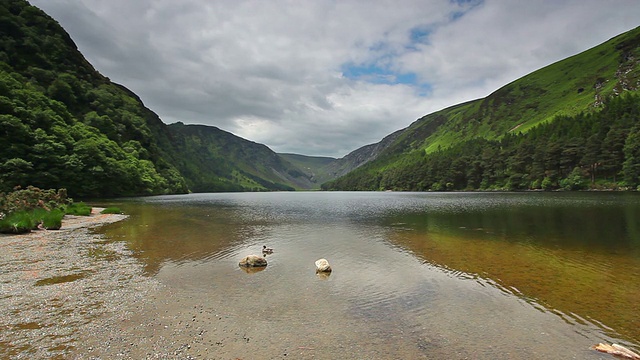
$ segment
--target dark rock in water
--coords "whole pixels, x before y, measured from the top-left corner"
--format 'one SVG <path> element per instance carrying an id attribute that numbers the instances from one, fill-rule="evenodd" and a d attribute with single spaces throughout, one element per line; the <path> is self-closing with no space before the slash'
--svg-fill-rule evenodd
<path id="1" fill-rule="evenodd" d="M 316 272 L 331 272 L 332 270 L 331 266 L 330 266 L 328 261 L 325 259 L 320 259 L 315 262 L 316 268 Z"/>
<path id="2" fill-rule="evenodd" d="M 262 257 L 255 255 L 248 255 L 239 262 L 239 266 L 246 267 L 263 267 L 267 266 L 267 260 L 263 257 Z"/>

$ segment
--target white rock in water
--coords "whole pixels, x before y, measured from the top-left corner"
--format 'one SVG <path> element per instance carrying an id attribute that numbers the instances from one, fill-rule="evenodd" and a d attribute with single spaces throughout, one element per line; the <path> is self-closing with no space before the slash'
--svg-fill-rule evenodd
<path id="1" fill-rule="evenodd" d="M 332 270 L 331 266 L 330 266 L 328 261 L 325 259 L 320 259 L 315 262 L 317 272 L 331 272 Z"/>
<path id="2" fill-rule="evenodd" d="M 248 267 L 262 267 L 267 266 L 267 261 L 265 258 L 255 255 L 248 255 L 239 262 L 239 266 Z"/>

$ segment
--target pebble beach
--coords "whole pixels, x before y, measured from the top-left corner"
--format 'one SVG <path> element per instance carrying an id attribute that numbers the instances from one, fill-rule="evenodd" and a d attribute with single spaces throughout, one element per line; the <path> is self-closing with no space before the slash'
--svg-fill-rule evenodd
<path id="1" fill-rule="evenodd" d="M 142 268 L 123 242 L 105 241 L 102 235 L 95 233 L 93 229 L 102 225 L 124 220 L 128 216 L 116 214 L 100 214 L 101 208 L 94 208 L 90 217 L 65 215 L 61 230 L 35 230 L 28 234 L 14 235 L 0 235 L 0 349 L 0 358 L 19 359 L 81 358 L 90 351 L 81 340 L 86 337 L 103 339 L 106 331 L 115 323 L 130 316 L 132 307 L 143 302 L 146 296 L 158 289 L 159 284 L 142 274 Z"/>
<path id="2" fill-rule="evenodd" d="M 244 329 L 236 324 L 234 318 L 217 312 L 206 300 L 175 293 L 144 273 L 143 265 L 127 247 L 126 242 L 109 240 L 94 230 L 100 226 L 124 220 L 126 215 L 100 214 L 101 208 L 93 208 L 91 217 L 65 215 L 61 230 L 35 230 L 28 234 L 14 235 L 0 234 L 0 341 L 0 359 L 243 359 L 248 351 L 260 351 L 263 339 L 249 338 Z M 281 358 L 297 353 L 300 358 L 315 357 L 310 350 L 303 347 L 299 349 L 282 349 Z"/>

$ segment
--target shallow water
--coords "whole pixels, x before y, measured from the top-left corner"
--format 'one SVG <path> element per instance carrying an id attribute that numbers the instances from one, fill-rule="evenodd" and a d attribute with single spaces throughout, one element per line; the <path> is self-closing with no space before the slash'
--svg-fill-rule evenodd
<path id="1" fill-rule="evenodd" d="M 232 320 L 248 340 L 242 349 L 259 349 L 266 358 L 283 357 L 288 349 L 297 349 L 313 358 L 545 358 L 607 358 L 588 347 L 599 342 L 616 342 L 640 351 L 640 326 L 637 301 L 640 297 L 640 197 L 635 194 L 493 193 L 386 193 L 299 192 L 278 193 L 198 194 L 132 199 L 116 204 L 132 217 L 105 230 L 109 238 L 126 241 L 143 262 L 147 273 L 164 283 L 175 297 L 173 306 L 187 310 L 204 305 Z M 247 273 L 236 265 L 247 254 L 260 254 L 263 244 L 275 249 L 267 258 L 269 265 L 261 271 Z M 328 259 L 335 271 L 328 276 L 315 275 L 314 261 L 320 258 Z M 215 322 L 200 324 L 204 329 L 215 330 Z"/>

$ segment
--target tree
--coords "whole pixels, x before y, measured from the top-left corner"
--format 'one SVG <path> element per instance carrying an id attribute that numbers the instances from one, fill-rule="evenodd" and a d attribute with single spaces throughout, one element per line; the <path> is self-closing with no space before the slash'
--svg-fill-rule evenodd
<path id="1" fill-rule="evenodd" d="M 625 129 L 616 124 L 610 128 L 602 144 L 601 161 L 600 160 L 602 170 L 605 175 L 612 178 L 613 182 L 616 182 L 618 173 L 622 170 L 624 159 L 624 147 L 627 136 Z"/>
<path id="2" fill-rule="evenodd" d="M 4 192 L 11 191 L 16 186 L 26 183 L 26 181 L 31 176 L 33 168 L 33 164 L 21 158 L 10 158 L 0 165 L 0 191 Z"/>
<path id="3" fill-rule="evenodd" d="M 640 186 L 640 125 L 636 125 L 627 137 L 623 150 L 625 158 L 622 169 L 625 183 L 629 186 L 636 188 Z"/>

